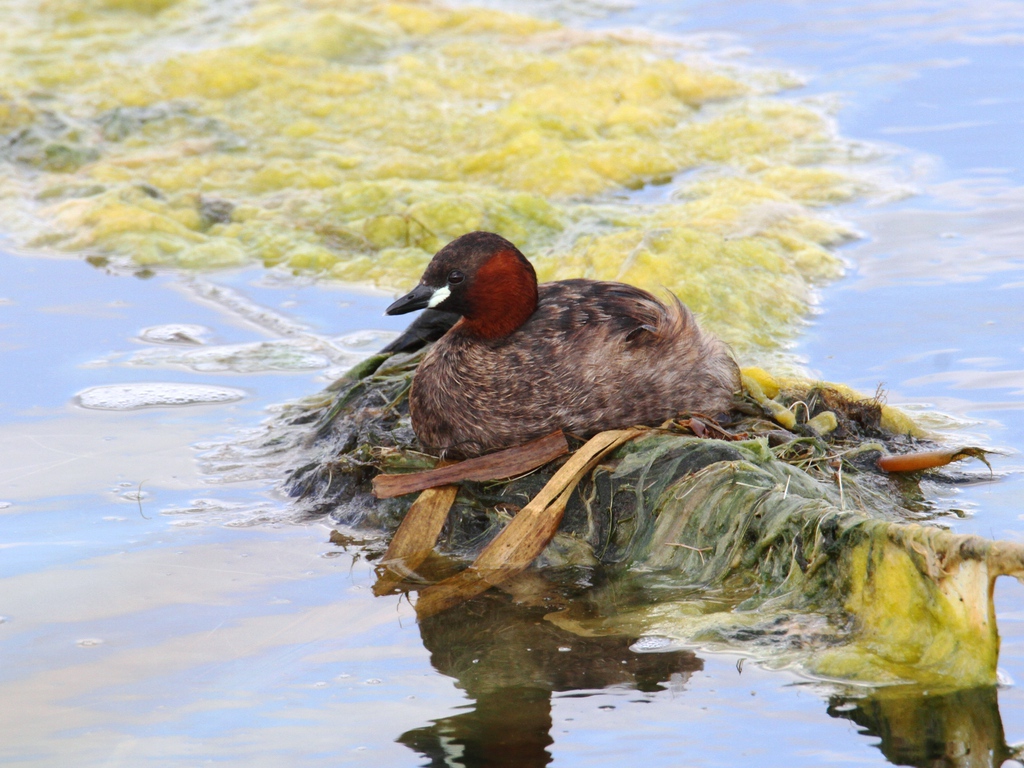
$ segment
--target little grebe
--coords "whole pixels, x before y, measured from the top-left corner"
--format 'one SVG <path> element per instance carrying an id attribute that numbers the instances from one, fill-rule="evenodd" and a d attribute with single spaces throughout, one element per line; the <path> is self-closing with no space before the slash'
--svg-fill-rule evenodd
<path id="1" fill-rule="evenodd" d="M 417 287 L 386 309 L 393 316 L 427 307 L 457 313 L 462 318 L 427 352 L 414 375 L 410 398 L 411 423 L 419 440 L 428 449 L 450 458 L 466 458 L 517 445 L 560 429 L 584 437 L 609 429 L 656 424 L 686 411 L 715 415 L 728 409 L 733 393 L 739 389 L 739 370 L 724 343 L 700 330 L 690 312 L 675 296 L 667 305 L 641 289 L 621 283 L 574 279 L 538 285 L 533 266 L 512 243 L 491 232 L 471 232 L 446 245 L 433 257 Z"/>

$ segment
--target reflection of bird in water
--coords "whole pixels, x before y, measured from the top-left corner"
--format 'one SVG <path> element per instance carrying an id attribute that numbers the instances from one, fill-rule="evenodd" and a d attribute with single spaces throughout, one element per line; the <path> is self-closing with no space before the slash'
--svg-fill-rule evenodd
<path id="1" fill-rule="evenodd" d="M 728 410 L 739 385 L 739 371 L 725 344 L 700 330 L 691 312 L 677 300 L 662 302 L 644 290 L 621 283 L 577 279 L 538 284 L 533 267 L 512 243 L 491 232 L 471 232 L 449 243 L 434 256 L 417 287 L 386 309 L 392 315 L 427 308 L 457 313 L 461 318 L 426 354 L 415 372 L 409 401 L 414 432 L 427 449 L 452 458 L 464 458 L 518 445 L 560 429 L 581 436 L 637 425 L 655 425 L 689 410 L 713 415 Z"/>
<path id="2" fill-rule="evenodd" d="M 453 678 L 475 702 L 471 709 L 402 734 L 397 740 L 424 757 L 429 768 L 473 767 L 514 768 L 541 768 L 553 760 L 548 748 L 552 743 L 551 693 L 575 691 L 591 692 L 614 686 L 645 692 L 683 689 L 693 672 L 703 670 L 703 661 L 687 651 L 641 654 L 629 651 L 630 640 L 622 637 L 579 637 L 561 629 L 543 618 L 554 607 L 530 608 L 515 604 L 504 594 L 492 593 L 421 622 L 421 635 L 436 670 Z M 1006 744 L 995 686 L 920 696 L 920 691 L 896 687 L 848 698 L 833 695 L 828 704 L 828 715 L 857 723 L 867 734 L 879 737 L 878 749 L 893 764 L 935 768 L 996 768 L 1023 755 Z"/>
<path id="3" fill-rule="evenodd" d="M 690 651 L 642 654 L 628 650 L 632 641 L 624 637 L 579 637 L 543 619 L 552 607 L 528 608 L 512 603 L 506 595 L 489 594 L 444 613 L 421 621 L 421 636 L 436 670 L 453 678 L 476 703 L 471 711 L 437 720 L 430 725 L 404 733 L 398 740 L 430 760 L 422 765 L 434 768 L 481 766 L 532 768 L 549 765 L 552 757 L 546 748 L 552 744 L 551 696 L 552 692 L 593 691 L 615 685 L 648 693 L 666 689 L 662 684 L 670 680 L 673 686 L 685 684 L 692 672 L 702 669 L 704 663 Z"/>

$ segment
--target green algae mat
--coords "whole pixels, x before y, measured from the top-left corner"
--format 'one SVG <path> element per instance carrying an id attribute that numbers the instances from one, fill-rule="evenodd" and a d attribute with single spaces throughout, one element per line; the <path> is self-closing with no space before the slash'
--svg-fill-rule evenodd
<path id="1" fill-rule="evenodd" d="M 26 248 L 64 251 L 122 267 L 212 269 L 251 263 L 392 290 L 405 289 L 441 245 L 471 229 L 495 230 L 513 241 L 536 263 L 541 280 L 589 276 L 672 290 L 742 353 L 773 353 L 793 335 L 808 310 L 815 285 L 840 275 L 842 262 L 828 249 L 854 235 L 828 208 L 876 190 L 878 151 L 837 136 L 826 110 L 785 93 L 799 82 L 787 73 L 756 71 L 716 62 L 676 40 L 621 33 L 586 33 L 534 18 L 474 8 L 449 9 L 431 2 L 267 1 L 216 9 L 198 0 L 52 0 L 36 4 L 2 0 L 0 18 L 0 226 Z"/>

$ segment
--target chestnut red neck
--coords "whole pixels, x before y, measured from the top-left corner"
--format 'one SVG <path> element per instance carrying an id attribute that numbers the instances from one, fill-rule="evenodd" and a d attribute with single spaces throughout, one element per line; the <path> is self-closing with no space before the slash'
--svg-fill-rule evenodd
<path id="1" fill-rule="evenodd" d="M 509 335 L 525 323 L 536 309 L 538 297 L 536 274 L 532 266 L 516 249 L 505 249 L 495 253 L 477 270 L 468 289 L 462 320 L 456 326 L 461 333 L 489 340 L 499 339 Z"/>

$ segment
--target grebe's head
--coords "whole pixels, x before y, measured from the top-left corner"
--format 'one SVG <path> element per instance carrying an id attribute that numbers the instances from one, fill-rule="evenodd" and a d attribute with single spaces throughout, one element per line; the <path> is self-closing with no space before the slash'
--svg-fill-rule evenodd
<path id="1" fill-rule="evenodd" d="M 457 326 L 460 332 L 486 339 L 496 339 L 510 334 L 525 322 L 535 310 L 537 302 L 537 282 L 534 268 L 511 242 L 493 233 L 478 231 L 461 236 L 444 247 L 433 257 L 417 287 L 387 308 L 386 313 L 392 315 L 428 308 L 458 313 L 464 318 Z"/>

